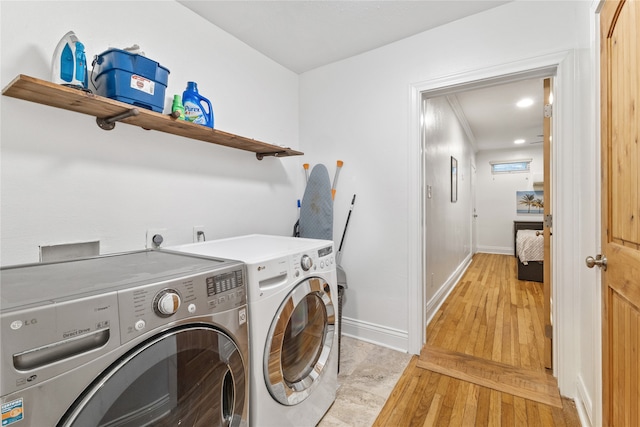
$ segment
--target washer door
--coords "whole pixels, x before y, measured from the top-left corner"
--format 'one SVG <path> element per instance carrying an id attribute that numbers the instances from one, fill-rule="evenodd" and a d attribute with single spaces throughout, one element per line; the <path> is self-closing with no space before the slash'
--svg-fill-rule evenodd
<path id="1" fill-rule="evenodd" d="M 242 422 L 246 423 L 247 407 L 245 368 L 240 351 L 233 341 L 221 331 L 205 326 L 192 326 L 171 330 L 151 339 L 132 350 L 106 370 L 77 400 L 58 426 L 81 427 L 91 426 L 108 427 L 175 426 L 238 426 Z"/>
<path id="2" fill-rule="evenodd" d="M 319 383 L 331 352 L 335 333 L 335 312 L 329 284 L 323 279 L 315 277 L 307 279 L 296 286 L 287 297 L 276 314 L 268 335 L 264 360 L 264 369 L 266 385 L 273 398 L 284 405 L 295 405 L 305 400 Z"/>

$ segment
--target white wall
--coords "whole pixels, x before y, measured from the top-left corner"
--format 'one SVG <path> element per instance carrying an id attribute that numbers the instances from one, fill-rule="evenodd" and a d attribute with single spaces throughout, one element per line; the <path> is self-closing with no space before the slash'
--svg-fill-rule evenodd
<path id="1" fill-rule="evenodd" d="M 424 198 L 426 217 L 426 242 L 425 253 L 427 277 L 426 282 L 426 296 L 428 311 L 435 313 L 445 294 L 456 282 L 456 271 L 471 258 L 471 163 L 474 155 L 470 141 L 447 98 L 446 96 L 425 99 L 424 104 L 425 184 Z M 451 200 L 451 156 L 458 161 L 458 198 L 454 204 Z"/>
<path id="2" fill-rule="evenodd" d="M 193 226 L 204 225 L 207 239 L 256 232 L 290 235 L 297 213 L 296 200 L 304 183 L 302 157 L 258 159 L 251 153 L 120 124 L 111 132 L 97 128 L 94 118 L 3 96 L 1 100 L 1 265 L 38 261 L 38 245 L 99 240 L 103 254 L 145 248 L 147 228 L 164 228 L 165 245 L 191 242 Z M 85 46 L 89 58 L 113 46 L 122 48 L 138 43 L 149 57 L 170 70 L 165 113 L 169 111 L 171 94 L 181 94 L 189 80 L 197 81 L 201 94 L 212 101 L 217 129 L 298 149 L 298 77 L 173 1 L 141 2 L 92 1 L 88 2 L 4 2 L 1 6 L 1 83 L 3 88 L 20 73 L 48 80 L 54 47 L 66 32 L 73 29 Z"/>
<path id="3" fill-rule="evenodd" d="M 548 55 L 566 52 L 558 79 L 564 86 L 558 106 L 558 121 L 563 124 L 557 136 L 562 145 L 557 147 L 559 174 L 556 184 L 563 195 L 572 195 L 560 203 L 556 231 L 563 241 L 558 248 L 556 303 L 566 312 L 564 327 L 557 337 L 560 390 L 568 396 L 575 396 L 577 336 L 567 336 L 572 329 L 582 327 L 573 320 L 574 309 L 577 288 L 575 272 L 580 266 L 575 254 L 577 235 L 575 217 L 581 213 L 572 204 L 573 194 L 578 194 L 578 181 L 572 175 L 577 168 L 572 155 L 578 150 L 581 126 L 593 120 L 581 109 L 571 109 L 590 98 L 589 81 L 576 72 L 580 55 L 589 54 L 588 29 L 589 3 L 574 1 L 516 1 L 471 17 L 466 18 L 381 48 L 301 75 L 300 118 L 301 148 L 310 155 L 331 163 L 337 158 L 345 160 L 336 202 L 336 229 L 343 225 L 339 213 L 346 213 L 351 194 L 358 195 L 343 261 L 349 284 L 344 312 L 344 332 L 413 351 L 419 351 L 421 317 L 416 308 L 423 300 L 420 236 L 421 212 L 419 200 L 421 163 L 415 87 L 436 87 L 434 82 L 453 82 L 460 75 L 474 71 L 489 77 L 492 70 L 501 70 Z"/>
<path id="4" fill-rule="evenodd" d="M 476 155 L 477 176 L 476 187 L 476 211 L 478 216 L 476 220 L 478 244 L 478 252 L 497 253 L 513 255 L 514 248 L 513 221 L 542 221 L 543 214 L 516 214 L 517 206 L 516 191 L 534 190 L 533 184 L 535 176 L 543 175 L 543 148 L 540 144 L 535 146 L 505 150 L 497 150 L 479 151 Z M 496 161 L 522 160 L 522 159 L 532 159 L 529 173 L 498 174 L 492 175 L 490 161 Z M 537 192 L 543 189 L 536 187 Z"/>
<path id="5" fill-rule="evenodd" d="M 353 193 L 358 194 L 342 256 L 349 284 L 345 300 L 345 332 L 405 350 L 421 333 L 413 329 L 416 303 L 421 304 L 419 229 L 420 154 L 412 86 L 564 51 L 591 52 L 583 36 L 590 17 L 586 1 L 517 1 L 349 59 L 305 73 L 299 77 L 287 71 L 174 2 L 0 2 L 0 7 L 0 82 L 3 87 L 20 72 L 48 80 L 51 56 L 59 38 L 73 28 L 92 54 L 113 46 L 141 45 L 148 56 L 170 69 L 168 94 L 181 93 L 187 80 L 197 81 L 202 94 L 213 101 L 218 129 L 302 150 L 306 156 L 258 161 L 252 154 L 122 125 L 108 133 L 97 128 L 93 118 L 1 96 L 0 261 L 2 265 L 38 260 L 38 245 L 100 239 L 103 253 L 143 248 L 147 228 L 167 228 L 167 243 L 189 242 L 193 225 L 205 225 L 208 239 L 252 232 L 289 234 L 297 213 L 295 203 L 305 182 L 301 163 L 326 163 L 331 173 L 337 159 L 345 160 L 335 204 L 335 238 L 339 241 Z M 558 303 L 577 300 L 576 280 L 584 264 L 574 244 L 578 229 L 587 232 L 594 219 L 581 215 L 579 195 L 595 180 L 585 166 L 580 169 L 583 176 L 573 178 L 575 152 L 594 149 L 592 130 L 576 131 L 596 118 L 585 106 L 565 115 L 560 149 L 558 186 L 571 197 L 565 200 L 556 236 L 566 242 L 558 247 L 562 263 L 557 266 Z M 575 354 L 581 349 L 594 350 L 588 341 L 590 324 L 575 323 L 575 338 L 563 340 L 559 364 L 568 367 L 569 383 L 584 373 L 584 392 L 596 405 L 597 369 L 590 357 Z M 585 77 L 570 66 L 563 77 L 571 99 L 566 104 L 586 106 L 592 93 Z M 566 313 L 583 319 L 600 315 L 592 301 L 586 310 Z M 573 397 L 576 389 L 560 377 L 562 392 Z M 186 29 L 195 43 L 185 42 Z M 580 158 L 593 163 L 589 153 Z"/>
<path id="6" fill-rule="evenodd" d="M 535 2 L 517 1 L 406 39 L 358 56 L 305 73 L 301 77 L 300 117 L 301 147 L 307 153 L 331 163 L 340 158 L 345 161 L 336 200 L 336 229 L 341 228 L 340 214 L 347 211 L 351 193 L 358 193 L 358 199 L 351 222 L 343 263 L 349 277 L 349 303 L 345 305 L 343 316 L 356 322 L 391 328 L 405 339 L 408 332 L 408 303 L 416 296 L 407 294 L 411 274 L 409 254 L 414 240 L 413 224 L 418 220 L 411 207 L 416 203 L 409 192 L 419 178 L 409 172 L 418 154 L 411 138 L 411 84 L 474 69 L 484 68 L 576 47 L 576 29 L 573 23 L 582 4 L 578 2 Z M 539 22 L 545 22 L 545 31 L 540 31 Z M 396 343 L 394 335 L 389 342 Z"/>

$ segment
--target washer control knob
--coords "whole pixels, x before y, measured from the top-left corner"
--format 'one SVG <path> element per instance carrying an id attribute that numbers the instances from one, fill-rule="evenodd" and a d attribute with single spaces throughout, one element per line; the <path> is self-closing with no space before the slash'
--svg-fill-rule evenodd
<path id="1" fill-rule="evenodd" d="M 157 313 L 162 316 L 169 316 L 175 314 L 180 306 L 181 300 L 179 294 L 174 290 L 169 289 L 163 291 L 158 294 L 155 301 L 154 308 Z"/>
<path id="2" fill-rule="evenodd" d="M 313 265 L 313 260 L 307 255 L 303 255 L 301 258 L 301 266 L 304 271 L 308 271 Z"/>

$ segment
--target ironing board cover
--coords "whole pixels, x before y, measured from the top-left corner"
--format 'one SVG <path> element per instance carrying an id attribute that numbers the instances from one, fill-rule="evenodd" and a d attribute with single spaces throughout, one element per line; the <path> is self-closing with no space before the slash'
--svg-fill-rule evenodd
<path id="1" fill-rule="evenodd" d="M 331 192 L 331 185 L 329 175 L 326 167 L 321 164 L 314 166 L 310 174 L 303 197 L 301 204 L 300 212 L 299 229 L 300 237 L 329 240 L 333 240 L 333 202 Z"/>

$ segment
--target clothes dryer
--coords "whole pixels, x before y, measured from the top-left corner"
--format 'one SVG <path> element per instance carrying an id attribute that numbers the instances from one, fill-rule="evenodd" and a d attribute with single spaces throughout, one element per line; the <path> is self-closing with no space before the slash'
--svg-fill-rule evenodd
<path id="1" fill-rule="evenodd" d="M 34 264 L 2 268 L 0 272 L 1 288 L 1 329 L 2 335 L 0 396 L 2 407 L 2 427 L 168 426 L 248 426 L 249 362 L 245 269 L 241 262 L 154 251 L 141 251 L 65 262 Z"/>
<path id="2" fill-rule="evenodd" d="M 312 427 L 318 423 L 335 400 L 337 386 L 338 332 L 338 295 L 334 246 L 332 241 L 263 235 L 244 236 L 171 247 L 166 250 L 243 260 L 247 268 L 247 284 L 251 357 L 250 420 L 254 427 Z"/>

